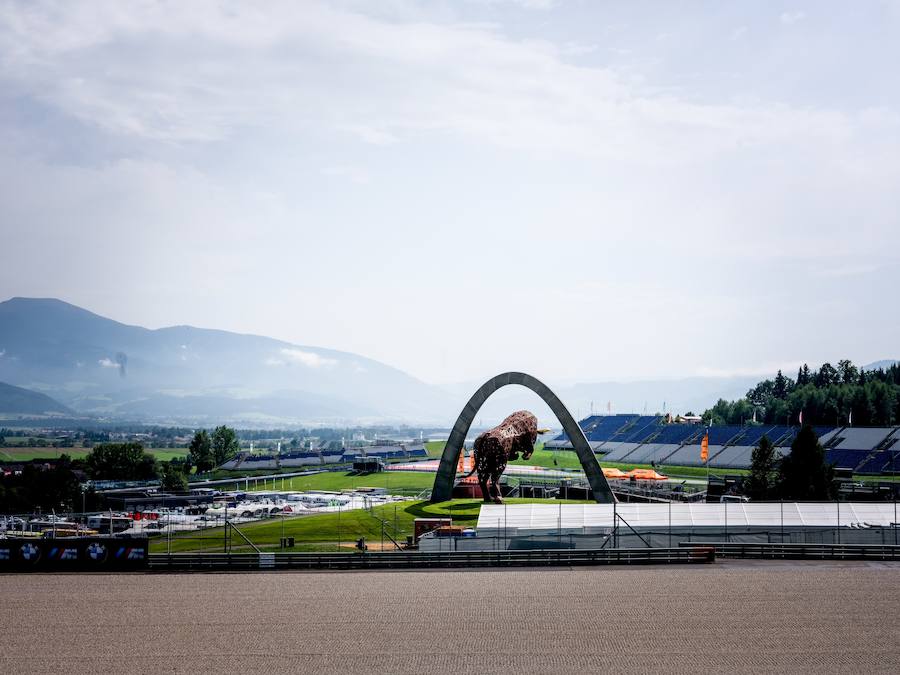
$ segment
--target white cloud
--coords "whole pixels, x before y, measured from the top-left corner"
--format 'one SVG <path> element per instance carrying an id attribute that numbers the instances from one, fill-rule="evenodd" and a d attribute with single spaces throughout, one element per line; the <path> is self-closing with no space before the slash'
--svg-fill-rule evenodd
<path id="1" fill-rule="evenodd" d="M 799 11 L 788 11 L 790 12 L 785 12 L 780 15 L 780 20 L 782 24 L 787 25 L 791 25 L 799 22 L 803 20 L 806 16 L 805 12 Z"/>
<path id="2" fill-rule="evenodd" d="M 187 323 L 271 335 L 292 344 L 319 344 L 380 358 L 430 380 L 480 379 L 507 367 L 560 377 L 663 375 L 728 365 L 734 358 L 734 326 L 740 326 L 745 364 L 818 356 L 784 351 L 786 344 L 822 345 L 821 321 L 843 356 L 862 341 L 876 359 L 900 338 L 894 315 L 847 316 L 839 302 L 879 301 L 898 278 L 900 157 L 900 104 L 877 64 L 897 61 L 896 20 L 853 8 L 860 20 L 803 23 L 804 30 L 785 30 L 770 8 L 733 5 L 713 14 L 691 7 L 646 15 L 621 3 L 562 3 L 550 14 L 464 3 L 271 0 L 261 10 L 246 2 L 74 2 L 0 3 L 0 278 L 0 286 L 20 295 L 60 296 L 131 324 Z M 432 313 L 463 316 L 471 330 L 421 332 L 410 327 Z M 271 353 L 266 365 L 325 368 L 332 359 Z M 535 330 L 513 330 L 495 319 L 498 308 L 529 317 Z M 813 314 L 805 298 L 833 297 L 838 308 Z M 584 325 L 581 331 L 540 330 L 573 315 Z M 700 304 L 718 319 L 702 323 L 685 318 Z M 649 322 L 679 330 L 617 330 L 614 326 L 647 326 Z M 42 275 L 27 264 L 32 250 L 42 250 Z M 865 42 L 875 19 L 886 39 Z M 878 252 L 878 272 L 864 273 Z"/>
<path id="3" fill-rule="evenodd" d="M 103 358 L 98 361 L 98 363 L 101 367 L 108 368 L 114 368 L 119 369 L 119 364 L 112 360 L 108 358 Z"/>
<path id="4" fill-rule="evenodd" d="M 337 359 L 327 358 L 315 353 L 295 348 L 282 348 L 279 352 L 282 358 L 271 357 L 265 360 L 265 365 L 274 366 L 293 364 L 298 364 L 310 368 L 329 368 L 338 364 Z"/>
<path id="5" fill-rule="evenodd" d="M 564 60 L 572 47 L 539 40 L 509 39 L 490 27 L 469 24 L 389 21 L 319 3 L 274 3 L 265 13 L 246 6 L 228 9 L 217 3 L 160 3 L 133 6 L 101 3 L 40 6 L 26 13 L 11 12 L 0 24 L 0 73 L 23 89 L 91 125 L 120 136 L 151 141 L 206 142 L 226 139 L 247 125 L 277 128 L 286 134 L 313 128 L 347 132 L 375 145 L 395 144 L 427 132 L 449 134 L 507 148 L 574 154 L 631 163 L 673 164 L 734 151 L 742 147 L 808 139 L 826 143 L 842 137 L 857 121 L 843 114 L 768 105 L 704 104 L 628 81 L 612 68 L 574 66 Z M 132 53 L 116 49 L 152 34 L 166 38 Z M 792 22 L 799 13 L 785 13 Z"/>

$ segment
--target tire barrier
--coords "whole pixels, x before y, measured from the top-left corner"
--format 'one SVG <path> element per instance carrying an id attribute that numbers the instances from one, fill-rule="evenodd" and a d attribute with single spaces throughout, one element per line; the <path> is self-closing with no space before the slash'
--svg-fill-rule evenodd
<path id="1" fill-rule="evenodd" d="M 0 572 L 125 571 L 146 569 L 148 564 L 148 542 L 147 538 L 125 537 L 86 537 L 82 538 L 18 538 L 0 539 Z"/>

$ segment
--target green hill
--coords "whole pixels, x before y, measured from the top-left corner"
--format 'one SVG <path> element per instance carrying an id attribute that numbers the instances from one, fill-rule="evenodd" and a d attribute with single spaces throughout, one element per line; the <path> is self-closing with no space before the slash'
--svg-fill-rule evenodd
<path id="1" fill-rule="evenodd" d="M 72 415 L 73 411 L 47 395 L 19 387 L 0 382 L 0 414 L 37 415 Z"/>

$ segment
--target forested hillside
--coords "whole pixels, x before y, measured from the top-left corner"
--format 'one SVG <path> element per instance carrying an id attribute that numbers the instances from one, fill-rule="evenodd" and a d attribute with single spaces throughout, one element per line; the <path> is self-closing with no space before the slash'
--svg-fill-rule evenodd
<path id="1" fill-rule="evenodd" d="M 886 367 L 871 369 L 859 368 L 848 360 L 842 360 L 835 367 L 826 362 L 817 370 L 812 370 L 806 365 L 800 368 L 795 380 L 779 371 L 774 379 L 764 380 L 748 391 L 745 397 L 735 401 L 720 400 L 704 414 L 704 420 L 716 424 L 741 424 L 755 419 L 759 423 L 782 424 L 796 424 L 802 410 L 804 424 L 822 425 L 889 426 L 900 422 L 900 364 L 894 363 Z"/>

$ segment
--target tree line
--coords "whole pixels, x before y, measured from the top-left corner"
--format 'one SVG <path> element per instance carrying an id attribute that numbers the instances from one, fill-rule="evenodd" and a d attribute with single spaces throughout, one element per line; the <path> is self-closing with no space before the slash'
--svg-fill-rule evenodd
<path id="1" fill-rule="evenodd" d="M 183 491 L 188 489 L 188 476 L 194 471 L 204 473 L 229 460 L 239 452 L 240 448 L 234 429 L 219 425 L 211 433 L 205 430 L 196 431 L 186 458 L 177 458 L 161 463 L 138 442 L 98 444 L 84 459 L 73 459 L 65 454 L 53 461 L 50 470 L 44 470 L 40 463 L 26 463 L 21 473 L 0 477 L 0 513 L 30 512 L 39 508 L 46 511 L 80 509 L 83 503 L 87 509 L 96 509 L 98 501 L 92 489 L 82 494 L 83 479 L 125 481 L 160 480 L 162 489 L 169 491 Z"/>
<path id="2" fill-rule="evenodd" d="M 785 499 L 796 500 L 829 500 L 836 496 L 837 491 L 834 479 L 834 467 L 826 462 L 825 453 L 812 426 L 803 425 L 792 443 L 790 452 L 782 458 L 766 435 L 753 450 L 750 472 L 743 484 L 745 494 L 755 500 Z"/>
<path id="3" fill-rule="evenodd" d="M 827 362 L 817 370 L 811 370 L 806 363 L 798 371 L 796 379 L 786 376 L 779 370 L 775 378 L 761 381 L 737 401 L 720 400 L 702 415 L 707 424 L 744 424 L 754 422 L 768 424 L 797 424 L 802 411 L 803 423 L 817 425 L 891 426 L 900 421 L 900 364 L 872 370 L 861 369 L 848 360 L 840 360 L 836 368 Z"/>

